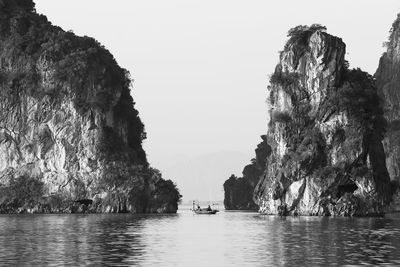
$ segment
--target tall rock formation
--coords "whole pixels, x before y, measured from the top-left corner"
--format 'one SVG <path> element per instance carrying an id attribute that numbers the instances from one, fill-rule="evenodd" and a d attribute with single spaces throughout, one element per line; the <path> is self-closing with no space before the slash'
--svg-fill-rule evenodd
<path id="1" fill-rule="evenodd" d="M 319 25 L 299 26 L 289 31 L 289 39 L 280 55 L 280 61 L 271 77 L 268 100 L 270 109 L 270 119 L 267 140 L 272 152 L 266 160 L 265 170 L 254 191 L 254 197 L 262 212 L 272 214 L 329 215 L 361 216 L 382 214 L 392 199 L 393 189 L 386 166 L 382 139 L 385 133 L 385 120 L 373 77 L 358 69 L 349 70 L 345 57 L 345 45 L 341 39 L 327 34 L 324 27 Z"/>
<path id="2" fill-rule="evenodd" d="M 400 13 L 393 24 L 390 33 L 389 41 L 387 43 L 387 51 L 382 56 L 379 63 L 379 66 L 375 74 L 379 94 L 383 100 L 383 105 L 384 115 L 388 123 L 387 132 L 384 141 L 384 145 L 386 156 L 386 160 L 390 177 L 393 180 L 400 182 Z"/>
<path id="3" fill-rule="evenodd" d="M 145 137 L 144 127 L 139 117 L 130 93 L 130 84 L 129 73 L 118 65 L 110 52 L 92 38 L 77 36 L 50 24 L 44 15 L 37 15 L 32 0 L 2 0 L 0 6 L 0 212 L 70 212 L 86 210 L 94 212 L 176 212 L 179 193 L 171 181 L 162 180 L 160 172 L 149 167 L 141 142 Z"/>

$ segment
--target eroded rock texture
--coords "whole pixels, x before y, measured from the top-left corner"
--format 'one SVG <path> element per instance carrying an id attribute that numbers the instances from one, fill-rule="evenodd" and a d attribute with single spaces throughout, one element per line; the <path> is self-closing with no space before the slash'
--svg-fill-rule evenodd
<path id="1" fill-rule="evenodd" d="M 400 15 L 393 25 L 387 46 L 387 51 L 381 57 L 376 74 L 378 92 L 383 100 L 384 115 L 388 123 L 387 132 L 384 142 L 388 169 L 391 179 L 398 181 L 400 181 L 400 74 Z"/>
<path id="2" fill-rule="evenodd" d="M 289 31 L 289 40 L 280 55 L 280 61 L 271 77 L 268 100 L 270 109 L 270 121 L 266 140 L 272 151 L 266 162 L 265 170 L 254 191 L 254 197 L 262 212 L 270 214 L 329 215 L 360 216 L 382 214 L 387 206 L 392 200 L 393 188 L 386 166 L 384 150 L 382 142 L 386 127 L 381 103 L 378 97 L 374 79 L 366 73 L 358 69 L 349 70 L 345 57 L 345 45 L 341 39 L 327 34 L 324 27 L 317 25 L 299 26 Z"/>
<path id="3" fill-rule="evenodd" d="M 400 181 L 400 13 L 392 26 L 388 42 L 386 43 L 387 51 L 381 56 L 378 68 L 375 74 L 377 84 L 378 92 L 383 102 L 383 107 L 385 119 L 387 120 L 387 131 L 383 141 L 386 158 L 387 167 L 391 180 L 397 185 Z M 397 192 L 394 203 L 390 206 L 390 211 L 400 211 L 400 194 Z"/>
<path id="4" fill-rule="evenodd" d="M 32 0 L 0 0 L 0 192 L 0 212 L 28 211 L 33 212 L 70 212 L 86 210 L 94 212 L 176 212 L 179 194 L 172 182 L 163 180 L 159 172 L 149 167 L 141 144 L 145 136 L 144 127 L 139 117 L 130 93 L 130 81 L 128 72 L 119 67 L 112 55 L 94 39 L 87 37 L 78 37 L 57 27 L 51 25 L 43 15 L 36 14 Z"/>

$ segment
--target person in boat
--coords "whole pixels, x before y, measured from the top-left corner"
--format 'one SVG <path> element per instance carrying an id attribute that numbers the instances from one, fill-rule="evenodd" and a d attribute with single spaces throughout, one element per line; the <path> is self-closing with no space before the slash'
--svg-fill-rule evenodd
<path id="1" fill-rule="evenodd" d="M 206 210 L 208 211 L 212 211 L 211 207 L 210 206 L 209 204 Z"/>
<path id="2" fill-rule="evenodd" d="M 201 210 L 201 209 L 199 205 L 197 205 L 197 210 Z"/>

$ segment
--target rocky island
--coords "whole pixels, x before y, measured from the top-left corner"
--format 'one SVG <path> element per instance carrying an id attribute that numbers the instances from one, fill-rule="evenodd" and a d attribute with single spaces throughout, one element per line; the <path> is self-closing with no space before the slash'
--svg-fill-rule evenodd
<path id="1" fill-rule="evenodd" d="M 288 41 L 280 54 L 279 61 L 270 79 L 268 90 L 269 124 L 265 140 L 268 152 L 264 160 L 263 172 L 258 176 L 257 183 L 252 192 L 254 202 L 258 205 L 259 211 L 268 214 L 297 215 L 380 216 L 387 212 L 397 211 L 400 158 L 399 149 L 400 93 L 398 73 L 400 69 L 400 16 L 393 25 L 387 46 L 388 51 L 382 56 L 377 73 L 373 76 L 359 69 L 350 69 L 345 57 L 346 46 L 340 38 L 328 34 L 325 27 L 317 24 L 309 26 L 297 26 L 288 32 Z M 225 204 L 234 198 L 228 193 L 235 187 L 230 178 L 224 185 L 231 184 L 225 188 Z"/>
<path id="2" fill-rule="evenodd" d="M 260 175 L 265 171 L 265 165 L 267 157 L 270 153 L 270 149 L 271 149 L 266 140 L 266 136 L 264 135 L 260 137 L 262 138 L 262 142 L 258 144 L 257 148 L 255 150 L 256 158 L 251 159 L 251 163 L 245 166 L 242 172 L 243 177 L 237 177 L 232 174 L 230 178 L 226 180 L 223 186 L 225 194 L 224 199 L 224 203 L 225 209 L 230 210 L 258 210 L 258 205 L 254 202 L 253 197 L 254 188 L 257 184 L 259 180 Z"/>
<path id="3" fill-rule="evenodd" d="M 30 0 L 2 0 L 0 4 L 0 213 L 31 212 L 65 213 L 78 212 L 131 212 L 135 213 L 158 212 L 176 212 L 180 194 L 172 181 L 163 179 L 159 171 L 149 166 L 142 143 L 145 136 L 144 126 L 139 117 L 130 92 L 131 82 L 128 71 L 119 66 L 110 52 L 94 39 L 86 36 L 80 37 L 51 24 L 45 16 L 36 13 L 34 3 Z"/>

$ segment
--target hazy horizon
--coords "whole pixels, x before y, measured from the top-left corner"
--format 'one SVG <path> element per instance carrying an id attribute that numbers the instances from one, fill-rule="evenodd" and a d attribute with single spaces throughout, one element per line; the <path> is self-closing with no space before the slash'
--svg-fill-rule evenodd
<path id="1" fill-rule="evenodd" d="M 348 47 L 346 57 L 352 67 L 358 67 L 373 74 L 378 66 L 379 58 L 384 50 L 381 44 L 387 40 L 390 28 L 400 9 L 400 2 L 393 0 L 383 1 L 337 1 L 329 5 L 316 0 L 267 2 L 259 0 L 250 1 L 190 1 L 186 0 L 156 1 L 143 1 L 123 0 L 111 2 L 103 0 L 66 1 L 36 0 L 37 12 L 46 15 L 52 23 L 80 35 L 87 35 L 96 39 L 114 55 L 119 65 L 129 70 L 134 81 L 132 93 L 147 133 L 147 139 L 143 144 L 149 160 L 154 167 L 165 166 L 174 158 L 198 157 L 219 151 L 232 151 L 245 154 L 249 161 L 254 155 L 254 149 L 261 140 L 259 136 L 266 133 L 267 123 L 266 89 L 269 77 L 278 61 L 278 52 L 283 49 L 288 29 L 298 25 L 318 23 L 326 26 L 330 34 L 341 37 Z M 248 162 L 243 162 L 241 169 Z"/>

